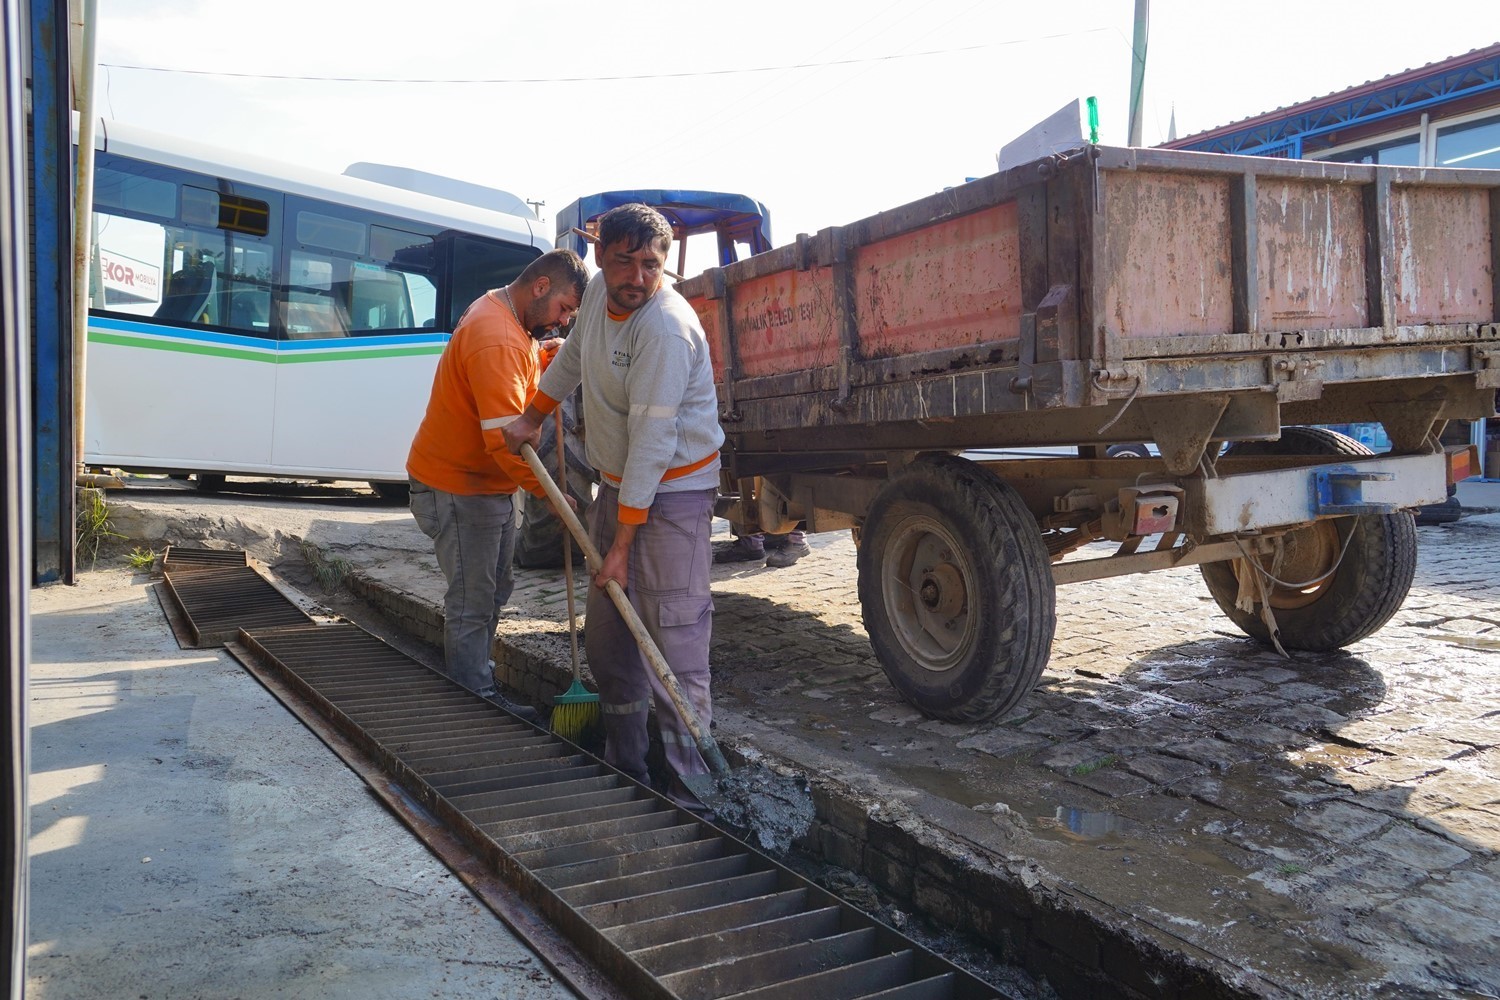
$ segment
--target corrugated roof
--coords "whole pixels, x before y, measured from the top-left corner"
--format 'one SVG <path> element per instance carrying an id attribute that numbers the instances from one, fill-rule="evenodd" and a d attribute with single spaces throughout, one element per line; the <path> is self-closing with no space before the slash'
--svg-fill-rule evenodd
<path id="1" fill-rule="evenodd" d="M 1385 90 L 1405 83 L 1417 81 L 1447 72 L 1500 55 L 1500 41 L 1487 47 L 1474 49 L 1466 53 L 1405 70 L 1343 90 L 1295 104 L 1279 108 L 1163 143 L 1163 147 L 1181 147 L 1198 143 L 1215 136 L 1246 130 L 1257 126 Z"/>

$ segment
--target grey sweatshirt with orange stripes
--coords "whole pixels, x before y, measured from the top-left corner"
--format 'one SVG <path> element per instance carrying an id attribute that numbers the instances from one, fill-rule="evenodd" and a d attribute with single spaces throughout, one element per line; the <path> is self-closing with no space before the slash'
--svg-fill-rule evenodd
<path id="1" fill-rule="evenodd" d="M 538 402 L 550 407 L 583 382 L 586 451 L 589 462 L 619 490 L 620 521 L 642 524 L 656 493 L 716 488 L 719 478 L 719 450 L 724 440 L 706 336 L 693 309 L 681 295 L 665 284 L 644 304 L 621 321 L 610 317 L 602 272 L 589 280 L 572 331 L 540 380 Z"/>

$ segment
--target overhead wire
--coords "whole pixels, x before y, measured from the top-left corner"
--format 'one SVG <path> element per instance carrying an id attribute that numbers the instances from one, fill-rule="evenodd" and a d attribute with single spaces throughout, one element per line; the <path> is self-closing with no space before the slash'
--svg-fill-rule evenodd
<path id="1" fill-rule="evenodd" d="M 694 121 L 691 128 L 670 134 L 663 143 L 654 147 L 650 152 L 611 161 L 608 168 L 615 173 L 648 159 L 654 159 L 692 141 L 685 136 L 710 132 L 723 121 L 740 117 L 771 100 L 793 84 L 793 74 L 789 71 L 787 75 L 768 81 L 730 99 L 705 118 Z M 857 43 L 853 39 L 900 4 L 903 0 L 891 0 L 888 4 L 836 38 L 813 50 L 807 61 L 798 65 L 797 69 L 811 68 L 814 74 L 832 66 L 845 64 L 843 59 L 817 62 L 815 58 L 841 48 L 846 53 Z M 888 27 L 865 39 L 870 42 L 884 34 Z M 580 179 L 573 186 L 587 186 L 588 181 Z M 754 103 L 749 103 L 763 93 L 765 98 Z"/>
<path id="2" fill-rule="evenodd" d="M 850 64 L 849 59 L 805 63 L 812 72 L 792 74 L 770 81 L 725 103 L 711 114 L 665 137 L 663 142 L 649 151 L 610 161 L 607 168 L 613 174 L 687 146 L 697 154 L 673 160 L 677 169 L 698 162 L 718 150 L 706 148 L 700 137 L 713 134 L 723 123 L 745 120 L 757 109 L 776 99 L 793 87 L 802 86 L 826 69 Z M 917 12 L 910 10 L 863 39 L 857 38 L 864 30 L 901 5 L 901 0 L 893 1 L 839 37 L 813 51 L 813 57 L 838 49 L 848 52 L 853 48 L 877 40 Z M 575 187 L 598 186 L 589 182 L 587 172 L 573 182 Z M 767 121 L 757 121 L 757 129 L 763 129 L 781 119 L 784 114 Z M 590 172 L 597 172 L 600 167 L 590 164 Z"/>
<path id="3" fill-rule="evenodd" d="M 351 76 L 305 74 L 277 74 L 105 62 L 97 63 L 100 68 L 134 71 L 244 79 L 308 82 L 363 83 L 439 85 L 516 85 L 636 81 L 772 73 L 884 62 L 970 52 L 999 47 L 1072 37 L 1111 29 L 1103 27 L 1020 39 L 1004 40 L 950 48 L 803 63 L 644 74 L 623 74 L 563 77 L 458 77 L 446 78 Z"/>
<path id="4" fill-rule="evenodd" d="M 899 53 L 871 59 L 841 59 L 802 65 L 817 71 L 839 67 L 864 64 L 853 76 L 837 80 L 815 92 L 802 95 L 800 100 L 767 119 L 757 121 L 756 128 L 762 131 L 808 107 L 826 101 L 829 95 L 869 72 L 876 64 L 894 59 L 918 58 L 938 54 L 955 54 L 1110 31 L 1109 26 L 1017 39 L 1012 39 L 945 50 L 927 50 L 911 53 Z M 707 146 L 697 139 L 727 118 L 742 118 L 744 114 L 762 106 L 773 97 L 774 93 L 763 100 L 740 109 L 743 99 L 672 135 L 664 145 L 627 159 L 611 161 L 608 167 L 615 172 L 682 146 L 698 146 L 696 155 L 674 160 L 675 167 L 680 168 L 719 153 L 718 149 Z M 906 43 L 912 46 L 943 30 L 975 9 L 986 6 L 986 0 L 977 1 L 943 21 L 932 24 Z M 908 18 L 925 11 L 909 10 L 867 40 L 873 40 L 900 26 Z M 865 22 L 869 24 L 897 5 L 893 3 Z M 780 82 L 782 91 L 793 84 L 789 79 Z M 585 180 L 579 187 L 591 186 Z"/>

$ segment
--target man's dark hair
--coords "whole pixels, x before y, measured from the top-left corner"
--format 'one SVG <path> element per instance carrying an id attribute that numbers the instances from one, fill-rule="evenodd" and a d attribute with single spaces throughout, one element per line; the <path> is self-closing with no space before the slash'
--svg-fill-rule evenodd
<path id="1" fill-rule="evenodd" d="M 653 208 L 641 203 L 631 203 L 614 208 L 599 218 L 598 233 L 601 247 L 607 248 L 619 242 L 626 242 L 626 252 L 634 252 L 649 242 L 653 244 L 663 240 L 669 248 L 672 238 L 672 228 L 666 218 Z"/>
<path id="2" fill-rule="evenodd" d="M 574 251 L 567 249 L 556 249 L 540 256 L 528 264 L 517 279 L 524 285 L 544 276 L 550 280 L 553 294 L 568 286 L 581 298 L 588 281 L 588 274 L 583 261 Z"/>

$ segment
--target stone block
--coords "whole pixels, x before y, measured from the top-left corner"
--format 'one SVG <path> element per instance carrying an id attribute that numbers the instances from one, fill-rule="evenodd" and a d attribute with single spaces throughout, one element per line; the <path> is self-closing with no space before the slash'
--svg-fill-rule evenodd
<path id="1" fill-rule="evenodd" d="M 1468 808 L 1455 808 L 1442 811 L 1430 816 L 1421 817 L 1416 820 L 1418 826 L 1442 837 L 1467 850 L 1500 853 L 1500 813 L 1482 809 Z"/>
<path id="2" fill-rule="evenodd" d="M 1291 819 L 1292 824 L 1303 830 L 1342 844 L 1348 844 L 1373 834 L 1385 828 L 1391 821 L 1389 816 L 1342 800 L 1336 800 L 1308 808 L 1296 810 Z"/>
<path id="3" fill-rule="evenodd" d="M 918 873 L 913 881 L 912 902 L 914 907 L 942 925 L 953 927 L 959 926 L 965 918 L 967 911 L 966 901 L 961 894 L 955 893 L 953 885 L 927 876 L 923 873 Z"/>
<path id="4" fill-rule="evenodd" d="M 1469 852 L 1444 838 L 1407 824 L 1399 824 L 1367 845 L 1372 850 L 1377 851 L 1414 868 L 1430 872 L 1444 870 L 1467 861 L 1471 856 Z"/>
<path id="5" fill-rule="evenodd" d="M 876 852 L 894 860 L 908 869 L 914 869 L 917 863 L 918 853 L 917 844 L 906 831 L 891 823 L 871 821 L 867 826 L 865 840 L 868 851 Z"/>
<path id="6" fill-rule="evenodd" d="M 813 783 L 813 807 L 817 812 L 817 816 L 826 817 L 829 826 L 852 840 L 867 843 L 870 832 L 870 814 L 864 804 L 842 795 L 831 795 Z"/>
<path id="7" fill-rule="evenodd" d="M 823 860 L 830 864 L 856 872 L 862 871 L 864 867 L 863 846 L 861 842 L 839 831 L 825 825 L 820 825 L 817 831 L 817 844 Z"/>
<path id="8" fill-rule="evenodd" d="M 865 866 L 863 872 L 875 884 L 904 900 L 912 897 L 914 870 L 909 860 L 902 860 L 880 851 L 867 848 L 864 853 Z"/>
<path id="9" fill-rule="evenodd" d="M 961 749 L 976 750 L 997 757 L 1005 757 L 1049 746 L 1051 741 L 1043 736 L 1021 732 L 1016 730 L 998 728 L 980 732 L 959 741 L 956 745 Z"/>
<path id="10" fill-rule="evenodd" d="M 1096 973 L 1100 968 L 1100 939 L 1093 921 L 1078 911 L 1064 911 L 1044 900 L 1036 909 L 1032 922 L 1034 933 L 1033 944 L 1044 942 L 1047 948 L 1066 958 L 1068 963 L 1085 973 Z M 1094 996 L 1098 993 L 1069 994 L 1063 992 L 1063 996 Z"/>
<path id="11" fill-rule="evenodd" d="M 1152 787 L 1151 781 L 1111 765 L 1083 774 L 1070 774 L 1068 780 L 1112 798 L 1141 794 Z"/>
<path id="12" fill-rule="evenodd" d="M 1130 756 L 1119 765 L 1126 770 L 1158 784 L 1168 784 L 1185 778 L 1204 773 L 1207 769 L 1207 765 L 1181 758 L 1149 753 Z"/>
<path id="13" fill-rule="evenodd" d="M 1256 759 L 1264 755 L 1261 751 L 1238 745 L 1213 737 L 1202 738 L 1171 743 L 1164 748 L 1165 753 L 1200 763 L 1219 770 L 1226 770 L 1237 764 Z"/>

